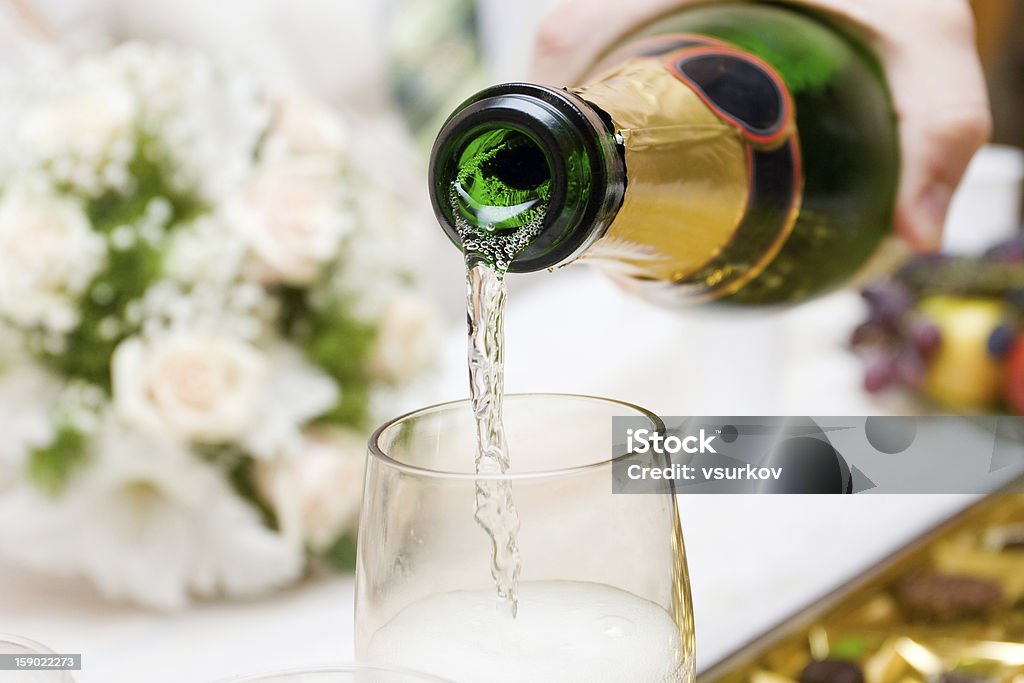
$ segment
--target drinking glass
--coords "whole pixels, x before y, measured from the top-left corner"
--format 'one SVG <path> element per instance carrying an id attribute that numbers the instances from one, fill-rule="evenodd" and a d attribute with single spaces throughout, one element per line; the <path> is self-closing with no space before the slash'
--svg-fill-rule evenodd
<path id="1" fill-rule="evenodd" d="M 443 679 L 405 669 L 380 667 L 363 665 L 346 665 L 337 667 L 282 671 L 228 679 L 220 683 L 452 683 Z"/>
<path id="2" fill-rule="evenodd" d="M 612 493 L 612 461 L 627 454 L 624 444 L 613 445 L 612 417 L 627 416 L 648 422 L 651 430 L 664 432 L 662 420 L 647 410 L 618 401 L 578 395 L 506 395 L 504 403 L 504 425 L 511 465 L 505 474 L 475 473 L 476 427 L 468 400 L 421 409 L 384 424 L 371 435 L 358 547 L 355 622 L 356 654 L 362 659 L 411 667 L 465 683 L 533 680 L 584 681 L 694 681 L 694 629 L 685 554 L 675 495 Z M 516 616 L 499 600 L 491 572 L 492 542 L 473 516 L 479 484 L 508 485 L 519 517 L 518 544 L 521 562 Z"/>
<path id="3" fill-rule="evenodd" d="M 0 681 L 7 683 L 73 683 L 73 676 L 66 670 L 0 670 Z M 0 655 L 6 656 L 11 655 L 19 655 L 47 657 L 54 654 L 50 649 L 39 643 L 23 637 L 4 633 L 0 633 Z"/>

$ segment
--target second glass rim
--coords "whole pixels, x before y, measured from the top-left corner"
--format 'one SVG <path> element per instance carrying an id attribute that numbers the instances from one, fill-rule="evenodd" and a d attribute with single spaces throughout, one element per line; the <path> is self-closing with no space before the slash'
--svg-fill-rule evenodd
<path id="1" fill-rule="evenodd" d="M 31 638 L 16 634 L 7 632 L 0 632 L 0 643 L 6 643 L 14 646 L 21 647 L 34 654 L 45 655 L 51 655 L 55 654 L 53 650 L 47 646 Z"/>
<path id="2" fill-rule="evenodd" d="M 371 433 L 368 442 L 368 451 L 370 456 L 401 472 L 416 476 L 449 480 L 480 481 L 496 480 L 507 481 L 540 479 L 563 475 L 579 473 L 610 466 L 615 461 L 629 455 L 625 454 L 615 457 L 610 457 L 591 463 L 563 468 L 515 473 L 489 473 L 457 472 L 427 468 L 400 462 L 386 453 L 379 447 L 379 440 L 385 431 L 397 424 L 421 415 L 462 404 L 469 404 L 470 398 L 462 398 L 415 409 L 384 422 Z M 551 392 L 505 394 L 504 399 L 541 398 L 553 398 L 582 400 L 617 405 L 650 419 L 659 433 L 666 432 L 666 426 L 659 416 L 646 408 L 623 400 L 580 394 Z"/>
<path id="3" fill-rule="evenodd" d="M 310 668 L 293 668 L 261 672 L 224 679 L 220 679 L 215 683 L 286 683 L 288 677 L 304 676 L 321 678 L 326 675 L 372 673 L 399 675 L 425 683 L 451 683 L 450 681 L 425 672 L 415 671 L 402 667 L 396 667 L 370 662 L 355 662 L 335 665 L 323 665 Z"/>

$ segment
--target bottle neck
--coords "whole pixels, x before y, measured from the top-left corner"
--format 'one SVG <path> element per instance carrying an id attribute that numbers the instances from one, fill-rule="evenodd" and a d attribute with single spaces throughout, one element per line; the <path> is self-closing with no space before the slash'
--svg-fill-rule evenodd
<path id="1" fill-rule="evenodd" d="M 463 103 L 443 126 L 432 149 L 429 174 L 431 201 L 440 224 L 454 244 L 469 251 L 496 234 L 523 233 L 526 246 L 514 253 L 508 269 L 514 272 L 529 272 L 561 266 L 572 261 L 604 233 L 622 202 L 625 186 L 625 165 L 609 123 L 596 109 L 568 91 L 517 83 L 488 88 Z"/>

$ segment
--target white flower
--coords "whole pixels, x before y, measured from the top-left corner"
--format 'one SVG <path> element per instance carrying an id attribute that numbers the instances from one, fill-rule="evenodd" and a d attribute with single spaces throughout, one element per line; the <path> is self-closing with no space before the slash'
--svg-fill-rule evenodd
<path id="1" fill-rule="evenodd" d="M 274 118 L 274 125 L 267 136 L 264 145 L 264 155 L 269 159 L 280 159 L 299 156 L 311 157 L 324 156 L 332 156 L 340 161 L 348 151 L 346 132 L 341 120 L 334 113 L 316 102 L 303 97 L 286 97 L 277 102 Z"/>
<path id="2" fill-rule="evenodd" d="M 49 499 L 27 484 L 0 498 L 0 553 L 38 571 L 67 576 L 83 576 L 95 584 L 104 595 L 163 609 L 179 609 L 190 597 L 249 596 L 288 584 L 299 576 L 303 565 L 302 548 L 263 526 L 257 512 L 234 493 L 222 474 L 168 439 L 153 439 L 110 421 L 100 432 L 89 467 L 82 470 L 58 499 Z"/>
<path id="3" fill-rule="evenodd" d="M 87 82 L 78 87 L 44 100 L 22 116 L 18 134 L 20 142 L 36 156 L 48 160 L 67 158 L 97 165 L 114 157 L 123 162 L 130 153 L 138 107 L 137 101 L 132 92 L 115 81 L 101 84 Z"/>
<path id="4" fill-rule="evenodd" d="M 407 380 L 426 367 L 433 359 L 439 336 L 439 325 L 435 312 L 426 300 L 408 291 L 396 293 L 386 305 L 378 326 L 376 341 L 369 360 L 369 369 L 373 376 L 383 380 L 395 383 Z"/>
<path id="5" fill-rule="evenodd" d="M 352 216 L 342 211 L 339 180 L 336 174 L 319 163 L 291 162 L 269 165 L 259 169 L 240 192 L 227 202 L 224 217 L 228 225 L 248 246 L 255 260 L 258 278 L 266 282 L 298 285 L 309 284 L 319 277 L 325 264 L 335 259 L 342 239 L 349 230 Z"/>
<path id="6" fill-rule="evenodd" d="M 165 336 L 151 340 L 132 338 L 121 343 L 113 354 L 111 369 L 115 409 L 126 422 L 147 430 L 161 432 L 178 438 L 209 442 L 227 441 L 239 437 L 252 427 L 267 370 L 266 358 L 253 347 L 232 337 L 169 332 Z"/>
<path id="7" fill-rule="evenodd" d="M 370 322 L 375 321 L 397 291 L 407 289 L 409 277 L 419 270 L 425 273 L 422 254 L 427 245 L 423 240 L 431 234 L 426 221 L 433 218 L 416 214 L 408 203 L 407 198 L 396 193 L 394 187 L 365 177 L 354 177 L 349 190 L 354 200 L 353 212 L 359 231 L 346 240 L 336 268 L 332 270 L 330 286 L 336 291 L 343 293 L 351 304 L 351 312 L 360 319 Z"/>
<path id="8" fill-rule="evenodd" d="M 169 245 L 164 257 L 163 267 L 165 275 L 174 280 L 183 283 L 212 282 L 222 286 L 228 285 L 238 279 L 246 249 L 239 239 L 225 238 L 224 225 L 207 215 L 186 226 L 178 226 L 168 240 Z"/>
<path id="9" fill-rule="evenodd" d="M 2 425 L 2 437 L 0 441 L 0 495 L 23 477 L 26 459 L 32 450 L 47 445 L 52 439 L 55 431 L 51 415 L 61 393 L 61 383 L 57 378 L 29 359 L 19 357 L 14 359 L 9 369 L 0 370 L 0 421 Z"/>
<path id="10" fill-rule="evenodd" d="M 340 389 L 333 379 L 317 367 L 308 362 L 297 349 L 282 344 L 275 347 L 268 354 L 270 370 L 262 392 L 257 414 L 243 441 L 246 450 L 255 458 L 270 458 L 302 448 L 304 441 L 302 429 L 308 421 L 325 413 L 337 403 L 340 397 Z"/>
<path id="11" fill-rule="evenodd" d="M 10 188 L 0 200 L 0 313 L 18 325 L 29 327 L 40 326 L 56 332 L 66 332 L 78 325 L 79 315 L 75 299 L 86 287 L 101 267 L 105 256 L 105 246 L 103 238 L 93 231 L 78 202 L 69 198 L 32 192 L 19 188 Z"/>
<path id="12" fill-rule="evenodd" d="M 304 438 L 303 446 L 295 455 L 257 463 L 256 484 L 261 495 L 270 505 L 277 517 L 281 533 L 297 542 L 304 543 L 315 552 L 326 550 L 345 532 L 354 529 L 361 503 L 366 443 L 365 438 L 351 431 L 327 427 L 309 429 Z"/>

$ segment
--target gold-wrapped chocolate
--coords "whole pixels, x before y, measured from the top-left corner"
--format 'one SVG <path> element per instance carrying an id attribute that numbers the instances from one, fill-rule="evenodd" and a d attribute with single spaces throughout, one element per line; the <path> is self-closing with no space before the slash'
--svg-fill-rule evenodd
<path id="1" fill-rule="evenodd" d="M 1015 683 L 1024 683 L 1024 494 L 994 494 L 949 521 L 844 588 L 700 675 L 702 683 Z M 1013 490 L 1020 490 L 1024 479 Z"/>

